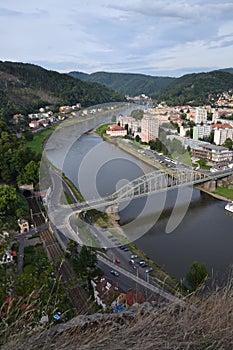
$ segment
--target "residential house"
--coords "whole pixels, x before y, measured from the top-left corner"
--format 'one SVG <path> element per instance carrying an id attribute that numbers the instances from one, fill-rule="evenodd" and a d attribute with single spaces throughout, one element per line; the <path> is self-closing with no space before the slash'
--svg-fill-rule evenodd
<path id="1" fill-rule="evenodd" d="M 91 282 L 94 292 L 94 298 L 97 304 L 102 307 L 105 312 L 107 309 L 111 309 L 112 307 L 113 302 L 118 298 L 121 293 L 122 295 L 122 290 L 114 283 L 106 278 L 103 278 L 98 282 L 91 280 Z"/>
<path id="2" fill-rule="evenodd" d="M 127 130 L 123 128 L 123 127 L 116 124 L 113 124 L 106 132 L 106 134 L 111 136 L 112 137 L 120 137 L 118 136 L 122 137 L 126 135 L 127 135 Z"/>

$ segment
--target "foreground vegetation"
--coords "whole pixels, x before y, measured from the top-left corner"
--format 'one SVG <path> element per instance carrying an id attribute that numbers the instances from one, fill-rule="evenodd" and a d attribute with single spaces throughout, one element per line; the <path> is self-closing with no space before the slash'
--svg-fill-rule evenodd
<path id="1" fill-rule="evenodd" d="M 160 303 L 156 305 L 153 309 L 141 308 L 137 308 L 135 313 L 122 313 L 118 315 L 113 315 L 107 318 L 105 315 L 91 318 L 78 318 L 64 328 L 51 329 L 40 334 L 36 333 L 26 340 L 27 350 L 33 350 L 39 348 L 46 350 L 51 350 L 51 343 L 55 349 L 73 350 L 77 349 L 77 343 L 79 349 L 109 349 L 109 343 L 113 350 L 123 349 L 128 350 L 134 349 L 157 350 L 232 350 L 233 346 L 233 281 L 232 277 L 224 288 L 217 288 L 201 298 L 196 294 L 189 295 L 185 300 L 185 304 L 181 307 L 173 303 L 168 304 Z M 20 349 L 23 343 L 22 336 L 3 346 L 2 350 Z M 92 336 L 95 331 L 95 337 Z"/>

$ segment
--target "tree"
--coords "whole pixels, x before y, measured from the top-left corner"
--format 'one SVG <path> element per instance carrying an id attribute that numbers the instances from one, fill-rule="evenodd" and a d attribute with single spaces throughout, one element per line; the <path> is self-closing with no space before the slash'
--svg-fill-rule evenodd
<path id="1" fill-rule="evenodd" d="M 186 278 L 187 281 L 193 291 L 197 289 L 197 287 L 201 285 L 204 282 L 208 275 L 208 271 L 206 265 L 204 264 L 198 264 L 198 262 L 196 260 L 192 265 L 190 271 L 187 273 Z"/>
<path id="2" fill-rule="evenodd" d="M 23 172 L 21 172 L 17 179 L 18 183 L 21 184 L 29 184 L 33 183 L 35 185 L 39 180 L 39 163 L 32 160 L 25 166 Z"/>
<path id="3" fill-rule="evenodd" d="M 225 147 L 229 149 L 230 150 L 232 150 L 233 148 L 233 140 L 229 138 L 228 137 L 223 145 Z"/>
<path id="4" fill-rule="evenodd" d="M 16 190 L 15 188 L 8 185 L 5 185 L 0 187 L 0 212 L 2 212 L 4 214 L 10 214 L 14 208 L 15 204 L 16 204 L 18 199 Z"/>
<path id="5" fill-rule="evenodd" d="M 205 158 L 201 158 L 198 162 L 199 163 L 201 167 L 206 166 L 206 159 Z"/>
<path id="6" fill-rule="evenodd" d="M 187 114 L 185 113 L 181 113 L 180 117 L 183 121 L 184 120 L 187 118 Z"/>
<path id="7" fill-rule="evenodd" d="M 135 140 L 136 142 L 140 142 L 141 140 L 140 136 L 138 135 L 136 135 Z"/>

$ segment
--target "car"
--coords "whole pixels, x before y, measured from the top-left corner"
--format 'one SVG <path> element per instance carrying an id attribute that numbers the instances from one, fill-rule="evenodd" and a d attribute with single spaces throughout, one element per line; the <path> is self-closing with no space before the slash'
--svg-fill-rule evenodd
<path id="1" fill-rule="evenodd" d="M 130 251 L 129 250 L 129 248 L 125 247 L 123 250 L 126 252 Z"/>
<path id="2" fill-rule="evenodd" d="M 115 263 L 120 264 L 120 260 L 118 258 L 117 260 L 116 258 Z"/>
<path id="3" fill-rule="evenodd" d="M 123 250 L 127 247 L 124 246 L 119 246 L 120 249 Z"/>
<path id="4" fill-rule="evenodd" d="M 146 269 L 145 272 L 148 273 L 154 270 L 150 267 Z"/>
<path id="5" fill-rule="evenodd" d="M 129 261 L 130 264 L 134 264 L 135 261 L 132 259 L 130 260 Z"/>
<path id="6" fill-rule="evenodd" d="M 143 267 L 143 268 L 148 266 L 145 262 L 139 265 L 142 267 Z"/>
<path id="7" fill-rule="evenodd" d="M 140 260 L 139 263 L 139 265 L 145 264 L 145 261 L 144 260 Z"/>
<path id="8" fill-rule="evenodd" d="M 119 273 L 117 271 L 113 270 L 111 270 L 110 273 L 117 277 L 119 276 Z"/>
<path id="9" fill-rule="evenodd" d="M 137 255 L 131 255 L 131 259 L 136 259 L 137 257 Z"/>

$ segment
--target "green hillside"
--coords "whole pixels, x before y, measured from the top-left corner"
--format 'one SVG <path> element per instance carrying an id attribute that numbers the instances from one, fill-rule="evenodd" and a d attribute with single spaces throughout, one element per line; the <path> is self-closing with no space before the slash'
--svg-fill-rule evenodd
<path id="1" fill-rule="evenodd" d="M 81 72 L 70 72 L 69 75 L 76 78 L 80 79 L 84 81 L 100 83 L 125 95 L 134 96 L 139 95 L 143 93 L 150 96 L 156 96 L 165 88 L 172 82 L 176 79 L 175 78 L 167 77 L 159 77 L 140 74 L 122 73 L 118 73 L 98 72 L 90 74 L 86 74 Z"/>
<path id="2" fill-rule="evenodd" d="M 88 106 L 106 102 L 117 101 L 123 101 L 124 96 L 115 91 L 111 90 L 96 83 L 87 83 L 73 78 L 67 74 L 63 74 L 53 71 L 49 71 L 36 65 L 11 62 L 0 62 L 0 118 L 9 119 L 15 113 L 25 113 L 32 112 L 36 108 L 47 105 L 53 105 L 74 104 L 79 102 L 84 106 Z"/>
<path id="3" fill-rule="evenodd" d="M 219 70 L 206 73 L 187 74 L 177 79 L 167 87 L 167 88 L 159 97 L 160 102 L 163 100 L 172 105 L 184 104 L 199 105 L 207 103 L 213 103 L 218 93 L 232 89 L 233 89 L 233 75 L 225 71 Z"/>

